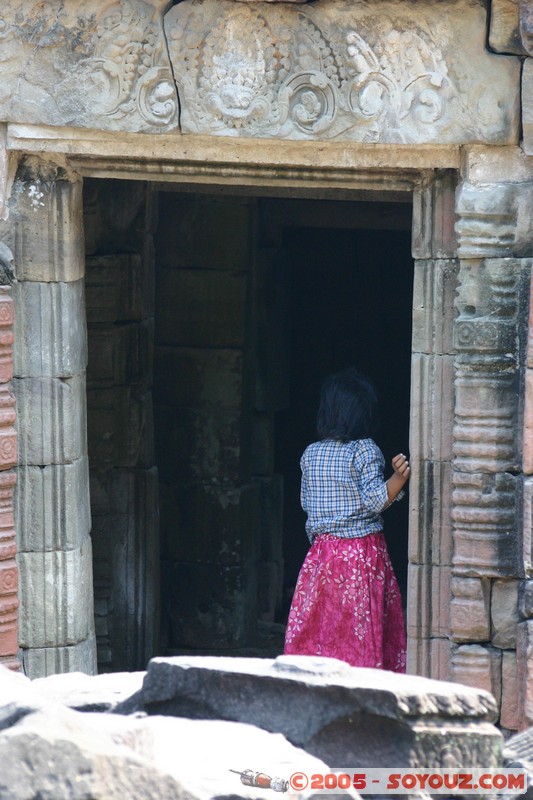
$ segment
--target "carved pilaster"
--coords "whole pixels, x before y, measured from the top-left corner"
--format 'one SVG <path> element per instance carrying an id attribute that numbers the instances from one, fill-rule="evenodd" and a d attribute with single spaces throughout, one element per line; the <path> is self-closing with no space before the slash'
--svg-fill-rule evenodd
<path id="1" fill-rule="evenodd" d="M 522 309 L 525 286 L 529 277 L 530 263 L 524 259 L 462 260 L 459 278 L 460 284 L 456 303 L 459 313 L 454 330 L 454 339 L 457 352 L 455 363 L 455 405 L 452 516 L 454 523 L 454 570 L 456 574 L 484 576 L 517 575 L 516 495 L 517 485 L 516 473 L 521 463 L 520 438 L 516 435 L 518 422 L 519 350 L 518 344 L 522 331 Z"/>
<path id="2" fill-rule="evenodd" d="M 0 663 L 19 669 L 16 657 L 18 646 L 18 570 L 15 558 L 16 554 L 16 546 L 13 513 L 13 491 L 16 480 L 14 472 L 0 472 Z"/>

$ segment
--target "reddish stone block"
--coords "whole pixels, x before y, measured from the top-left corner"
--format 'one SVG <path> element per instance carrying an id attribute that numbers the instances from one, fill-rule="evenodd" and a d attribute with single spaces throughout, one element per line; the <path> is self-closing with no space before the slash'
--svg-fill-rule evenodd
<path id="1" fill-rule="evenodd" d="M 8 656 L 12 657 L 16 655 L 18 648 L 18 608 L 19 604 L 16 596 L 12 595 L 8 597 L 0 599 L 0 658 Z"/>
<path id="2" fill-rule="evenodd" d="M 15 406 L 15 397 L 8 387 L 4 385 L 0 389 L 0 470 L 6 470 L 15 466 L 17 462 L 17 439 L 14 425 L 16 417 Z"/>
<path id="3" fill-rule="evenodd" d="M 14 307 L 12 298 L 6 292 L 0 292 L 0 383 L 7 383 L 13 376 L 13 332 L 12 328 L 14 320 Z"/>

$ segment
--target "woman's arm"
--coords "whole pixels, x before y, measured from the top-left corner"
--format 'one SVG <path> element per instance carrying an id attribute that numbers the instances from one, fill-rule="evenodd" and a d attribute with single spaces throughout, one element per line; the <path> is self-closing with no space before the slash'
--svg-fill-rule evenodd
<path id="1" fill-rule="evenodd" d="M 386 482 L 388 500 L 388 504 L 392 503 L 396 498 L 409 478 L 410 474 L 410 468 L 408 460 L 404 454 L 397 454 L 392 460 L 393 474 Z"/>

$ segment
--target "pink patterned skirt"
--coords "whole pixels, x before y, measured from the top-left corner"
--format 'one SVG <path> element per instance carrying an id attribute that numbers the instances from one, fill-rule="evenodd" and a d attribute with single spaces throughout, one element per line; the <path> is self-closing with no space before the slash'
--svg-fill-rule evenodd
<path id="1" fill-rule="evenodd" d="M 286 633 L 284 653 L 288 654 L 317 655 L 337 658 L 354 666 L 386 669 L 397 672 L 405 672 L 406 643 L 405 627 L 400 593 L 387 548 L 384 533 L 380 532 L 353 539 L 342 538 L 329 534 L 319 534 L 309 550 L 300 571 L 292 602 Z"/>

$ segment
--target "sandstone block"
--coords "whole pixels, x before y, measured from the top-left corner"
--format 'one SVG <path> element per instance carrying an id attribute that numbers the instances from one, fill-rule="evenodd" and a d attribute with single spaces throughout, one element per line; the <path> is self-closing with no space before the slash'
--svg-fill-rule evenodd
<path id="1" fill-rule="evenodd" d="M 464 169 L 463 173 L 465 181 L 469 184 L 478 185 L 513 183 L 530 183 L 533 179 L 533 165 L 520 146 L 497 147 L 488 149 L 480 145 L 471 145 L 465 148 Z"/>
<path id="2" fill-rule="evenodd" d="M 19 554 L 20 592 L 22 600 L 19 621 L 20 644 L 22 648 L 43 648 L 75 645 L 87 639 L 93 633 L 93 598 L 91 541 L 89 537 L 78 549 L 67 551 L 39 552 L 24 552 Z"/>
<path id="3" fill-rule="evenodd" d="M 157 413 L 157 422 L 155 430 L 155 447 L 162 480 L 168 483 L 175 482 L 211 482 L 221 484 L 229 482 L 240 483 L 247 473 L 248 453 L 243 447 L 242 426 L 242 418 L 239 409 L 227 410 L 208 407 L 199 411 L 159 406 Z M 179 459 L 174 455 L 180 453 Z"/>
<path id="4" fill-rule="evenodd" d="M 530 475 L 533 473 L 533 369 L 529 368 L 525 370 L 525 386 L 524 409 L 523 432 L 523 451 L 522 455 L 523 469 L 524 473 Z"/>
<path id="5" fill-rule="evenodd" d="M 491 591 L 490 581 L 476 578 L 461 578 L 456 576 L 451 579 L 451 587 L 452 595 L 450 613 L 451 634 L 454 641 L 458 642 L 479 641 L 488 641 L 490 637 L 490 613 Z"/>
<path id="6" fill-rule="evenodd" d="M 124 702 L 141 689 L 145 672 L 126 672 L 89 675 L 79 672 L 54 674 L 47 677 L 39 678 L 32 681 L 31 687 L 44 697 L 51 703 L 59 703 L 71 709 L 86 712 L 103 712 L 114 711 L 119 704 Z"/>
<path id="7" fill-rule="evenodd" d="M 520 617 L 528 619 L 533 617 L 533 581 L 529 580 L 519 581 L 518 604 Z"/>
<path id="8" fill-rule="evenodd" d="M 218 649 L 238 647 L 248 643 L 253 632 L 257 617 L 256 609 L 257 595 L 256 568 L 254 563 L 248 566 L 221 566 L 210 564 L 199 564 L 162 562 L 162 577 L 167 606 L 166 610 L 170 627 L 170 647 L 211 649 L 214 653 Z"/>
<path id="9" fill-rule="evenodd" d="M 22 658 L 24 671 L 27 676 L 32 679 L 60 673 L 75 672 L 83 672 L 93 676 L 97 672 L 96 653 L 96 643 L 95 638 L 92 634 L 84 640 L 72 646 L 65 646 L 30 648 L 22 650 Z"/>
<path id="10" fill-rule="evenodd" d="M 456 204 L 457 219 L 456 232 L 458 239 L 458 254 L 461 259 L 469 259 L 526 257 L 530 256 L 530 244 L 533 233 L 533 223 L 527 211 L 533 201 L 533 182 L 517 184 L 505 182 L 492 185 L 473 186 L 467 183 L 459 187 Z M 527 108 L 524 112 L 524 123 L 527 130 Z"/>
<path id="11" fill-rule="evenodd" d="M 526 578 L 533 577 L 533 477 L 527 477 L 522 479 L 521 490 L 522 517 L 520 551 L 520 556 L 522 561 L 524 574 Z M 529 614 L 524 615 L 529 617 Z"/>
<path id="12" fill-rule="evenodd" d="M 47 179 L 45 166 L 43 175 L 19 178 L 13 183 L 9 223 L 0 224 L 0 230 L 4 231 L 3 238 L 14 254 L 17 280 L 21 281 L 50 282 L 75 282 L 83 278 L 85 270 L 84 260 L 82 210 L 82 180 Z"/>
<path id="13" fill-rule="evenodd" d="M 410 589 L 408 598 L 407 621 L 409 636 L 417 638 L 443 637 L 449 635 L 450 619 L 450 590 L 451 568 L 428 565 L 419 565 L 409 564 L 409 583 Z"/>
<path id="14" fill-rule="evenodd" d="M 316 55 L 303 54 L 296 40 L 287 43 L 284 32 L 295 25 L 292 7 L 281 2 L 261 10 L 251 3 L 237 5 L 229 0 L 210 0 L 197 15 L 194 4 L 181 2 L 165 15 L 165 30 L 178 87 L 183 132 L 231 136 L 371 142 L 403 143 L 463 143 L 471 141 L 499 144 L 516 143 L 519 123 L 518 97 L 519 59 L 507 58 L 504 63 L 485 49 L 486 19 L 484 8 L 461 1 L 450 15 L 442 15 L 440 7 L 430 3 L 417 4 L 416 9 L 404 7 L 399 17 L 394 3 L 382 3 L 371 12 L 356 3 L 347 9 L 344 0 L 335 0 L 326 4 L 307 4 L 300 12 L 298 24 L 302 30 L 312 29 L 317 46 Z M 242 44 L 242 70 L 251 84 L 245 94 L 237 78 L 231 78 L 228 65 L 220 72 L 219 61 L 230 49 L 229 18 L 232 33 Z M 392 84 L 396 91 L 369 98 L 366 81 L 360 81 L 360 75 L 374 75 L 381 86 Z M 431 65 L 432 82 L 420 81 L 420 65 Z M 400 57 L 408 46 L 413 55 L 407 62 Z M 284 54 L 282 71 L 276 58 L 281 46 Z M 331 60 L 326 67 L 319 53 L 327 53 Z M 478 92 L 481 80 L 486 91 Z M 431 106 L 422 113 L 421 105 Z M 265 65 L 259 73 L 257 63 Z"/>
<path id="15" fill-rule="evenodd" d="M 518 691 L 518 714 L 519 720 L 518 729 L 520 730 L 533 725 L 533 621 L 529 620 L 517 624 L 517 669 Z"/>
<path id="16" fill-rule="evenodd" d="M 81 375 L 66 379 L 50 378 L 17 378 L 12 382 L 17 404 L 19 461 L 20 465 L 42 465 L 67 463 L 72 462 L 86 455 L 86 410 L 85 377 Z"/>
<path id="17" fill-rule="evenodd" d="M 0 384 L 0 471 L 7 470 L 16 465 L 17 459 L 18 441 L 15 426 L 16 421 L 15 398 L 10 389 L 11 384 Z"/>
<path id="18" fill-rule="evenodd" d="M 518 611 L 518 588 L 519 582 L 515 580 L 496 580 L 492 582 L 491 605 L 491 639 L 494 646 L 504 649 L 514 649 L 516 645 L 517 624 L 519 620 Z"/>
<path id="19" fill-rule="evenodd" d="M 493 0 L 491 6 L 489 40 L 490 47 L 494 51 L 500 53 L 523 55 L 525 51 L 522 45 L 520 33 L 519 4 L 519 0 Z"/>
<path id="20" fill-rule="evenodd" d="M 417 454 L 418 458 L 428 461 L 450 461 L 452 457 L 453 437 L 453 419 L 454 385 L 453 356 L 416 354 L 415 352 L 412 356 L 412 378 L 411 405 L 413 422 L 410 433 L 410 450 L 412 455 Z"/>
<path id="21" fill-rule="evenodd" d="M 454 226 L 455 220 L 455 199 L 456 177 L 452 172 L 438 174 L 436 178 L 426 182 L 416 189 L 413 195 L 413 215 L 412 254 L 414 259 L 452 259 L 456 256 L 457 244 Z"/>
<path id="22" fill-rule="evenodd" d="M 87 341 L 83 281 L 60 283 L 25 281 L 16 283 L 13 288 L 15 311 L 14 334 L 15 338 L 14 355 L 14 374 L 18 377 L 47 377 L 68 378 L 83 372 L 87 363 Z"/>
<path id="23" fill-rule="evenodd" d="M 151 467 L 154 461 L 152 425 L 153 427 L 152 392 L 138 393 L 133 386 L 115 386 L 104 388 L 89 388 L 87 392 L 87 432 L 92 467 L 101 469 L 117 466 L 130 467 L 141 466 Z"/>
<path id="24" fill-rule="evenodd" d="M 276 659 L 194 658 L 154 659 L 150 662 L 140 698 L 141 707 L 150 713 L 167 714 L 187 712 L 190 716 L 252 722 L 263 729 L 281 733 L 295 745 L 327 761 L 362 766 L 371 762 L 376 766 L 419 764 L 430 766 L 442 765 L 446 754 L 454 745 L 472 765 L 497 763 L 501 738 L 488 723 L 495 715 L 494 700 L 487 693 L 423 678 L 365 669 L 355 669 L 337 660 L 295 656 L 281 656 Z M 481 736 L 467 742 L 466 731 L 475 719 Z M 431 718 L 439 714 L 440 745 Z M 311 690 L 313 702 L 309 702 Z"/>
<path id="25" fill-rule="evenodd" d="M 474 645 L 463 645 L 457 648 L 452 655 L 451 672 L 453 681 L 490 692 L 494 696 L 497 706 L 500 707 L 501 692 L 502 654 L 500 650 L 488 646 Z"/>
<path id="26" fill-rule="evenodd" d="M 451 514 L 452 478 L 452 468 L 450 462 L 440 462 L 411 460 L 412 472 L 409 490 L 410 518 L 409 559 L 412 563 L 422 564 L 450 565 L 452 561 L 453 541 L 452 535 L 453 529 Z M 415 452 L 411 447 L 411 455 Z"/>
<path id="27" fill-rule="evenodd" d="M 251 208 L 248 200 L 244 198 L 237 200 L 221 196 L 216 198 L 199 195 L 180 196 L 176 194 L 172 196 L 165 195 L 165 202 L 161 204 L 157 244 L 158 252 L 158 262 L 164 269 L 188 269 L 244 271 L 250 267 L 250 238 Z M 227 232 L 232 230 L 232 237 L 228 238 Z"/>
<path id="28" fill-rule="evenodd" d="M 164 557 L 171 561 L 196 562 L 207 564 L 237 564 L 257 559 L 260 547 L 258 533 L 262 526 L 260 501 L 262 488 L 255 482 L 245 486 L 214 486 L 207 484 L 177 484 L 161 487 L 161 529 L 166 533 L 163 543 Z"/>
<path id="29" fill-rule="evenodd" d="M 140 321 L 153 314 L 153 276 L 139 253 L 115 253 L 108 255 L 87 256 L 86 261 L 86 294 L 87 320 L 89 324 Z"/>
<path id="30" fill-rule="evenodd" d="M 13 333 L 14 311 L 14 306 L 10 289 L 4 289 L 0 291 L 0 383 L 6 383 L 12 379 L 13 375 L 13 347 L 14 337 Z M 0 263 L 2 261 L 0 252 Z"/>
<path id="31" fill-rule="evenodd" d="M 159 518 L 157 469 L 148 470 L 114 469 L 91 475 L 91 492 L 95 495 L 94 521 L 92 534 L 95 614 L 99 664 L 111 670 L 141 669 L 156 651 L 159 632 L 158 618 L 160 599 L 159 560 Z"/>
<path id="32" fill-rule="evenodd" d="M 453 323 L 455 316 L 454 303 L 459 267 L 456 259 L 417 259 L 415 263 L 415 271 L 413 305 L 413 335 L 412 346 L 413 352 L 438 355 L 454 353 L 452 338 Z"/>
<path id="33" fill-rule="evenodd" d="M 156 343 L 189 347 L 236 348 L 244 346 L 246 309 L 245 299 L 246 295 L 247 277 L 246 273 L 185 269 L 173 270 L 163 269 L 158 272 L 156 284 L 156 304 L 159 311 L 156 332 Z"/>
<path id="34" fill-rule="evenodd" d="M 118 325 L 106 325 L 90 326 L 88 333 L 88 346 L 89 356 L 87 374 L 88 388 L 118 385 L 136 386 L 137 390 L 149 388 L 153 383 L 154 329 L 153 320 L 146 320 L 140 323 Z"/>
<path id="35" fill-rule="evenodd" d="M 452 681 L 451 664 L 453 649 L 453 643 L 448 639 L 432 638 L 430 642 L 431 671 L 430 676 L 431 678 L 442 681 Z"/>
<path id="36" fill-rule="evenodd" d="M 62 37 L 54 36 L 53 23 L 44 7 L 37 6 L 34 12 L 20 15 L 13 3 L 4 9 L 4 82 L 0 100 L 2 118 L 24 123 L 157 133 L 177 128 L 178 104 L 162 30 L 162 8 L 160 3 L 140 6 L 136 14 L 121 8 L 110 24 L 108 14 L 109 8 L 94 0 L 82 3 L 77 0 L 64 7 L 61 18 Z M 131 52 L 122 42 L 136 41 L 135 57 L 131 59 Z M 32 42 L 38 36 L 42 37 L 38 51 L 34 50 Z M 107 76 L 105 93 L 99 84 L 103 73 Z M 26 32 L 24 38 L 18 33 L 22 24 Z"/>
<path id="37" fill-rule="evenodd" d="M 517 479 L 508 473 L 494 475 L 482 474 L 471 474 L 455 471 L 453 477 L 453 500 L 452 517 L 454 524 L 454 550 L 453 561 L 454 573 L 466 577 L 516 577 L 518 568 L 518 539 L 516 525 Z"/>
<path id="38" fill-rule="evenodd" d="M 517 730 L 519 726 L 519 709 L 518 694 L 519 690 L 518 679 L 518 669 L 516 651 L 512 650 L 502 652 L 502 693 L 500 723 L 503 727 L 509 730 Z"/>
<path id="39" fill-rule="evenodd" d="M 252 413 L 251 424 L 250 472 L 254 476 L 271 476 L 274 470 L 275 459 L 274 414 L 267 412 L 259 412 L 255 411 Z"/>
<path id="40" fill-rule="evenodd" d="M 530 57 L 525 60 L 522 75 L 522 115 L 523 137 L 522 146 L 526 155 L 530 156 L 533 155 L 533 102 L 532 98 L 533 82 L 533 58 Z"/>
<path id="41" fill-rule="evenodd" d="M 15 489 L 15 521 L 18 538 L 18 552 L 34 551 L 73 550 L 81 546 L 91 528 L 91 517 L 89 491 L 89 470 L 87 457 L 83 457 L 65 465 L 51 465 L 43 467 L 21 465 L 18 470 L 18 479 Z"/>
<path id="42" fill-rule="evenodd" d="M 156 398 L 157 404 L 183 408 L 203 408 L 212 407 L 232 409 L 240 408 L 242 403 L 243 383 L 243 353 L 238 350 L 208 348 L 204 349 L 188 348 L 174 348 L 158 346 L 155 351 L 155 369 L 159 379 Z"/>

